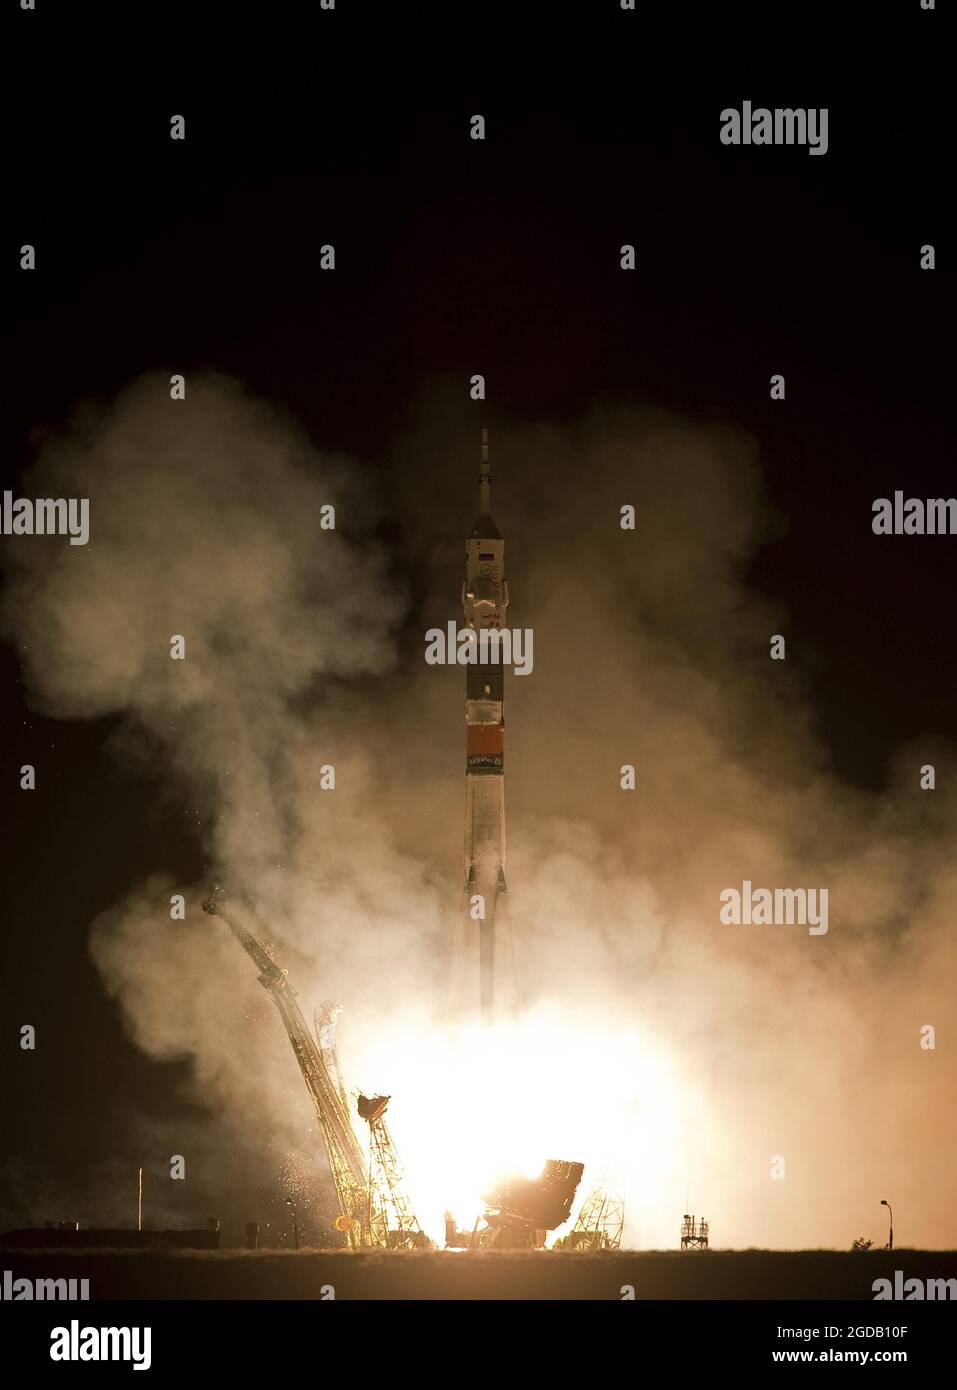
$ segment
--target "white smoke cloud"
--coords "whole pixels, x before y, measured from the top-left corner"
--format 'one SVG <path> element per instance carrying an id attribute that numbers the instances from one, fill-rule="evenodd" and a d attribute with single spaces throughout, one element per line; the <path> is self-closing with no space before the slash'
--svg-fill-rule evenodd
<path id="1" fill-rule="evenodd" d="M 768 661 L 768 636 L 787 631 L 787 616 L 746 588 L 746 564 L 780 522 L 764 500 L 753 444 L 735 431 L 685 424 L 658 413 L 604 407 L 576 423 L 493 430 L 493 506 L 506 538 L 514 625 L 535 627 L 535 676 L 506 683 L 510 906 L 530 1009 L 547 1009 L 560 1068 L 580 1035 L 605 1042 L 554 1096 L 557 1140 L 589 1148 L 591 1133 L 622 1134 L 630 1186 L 628 1235 L 640 1244 L 674 1244 L 687 1183 L 722 1245 L 845 1245 L 876 1222 L 875 1204 L 893 1189 L 910 1243 L 939 1246 L 957 1238 L 957 1218 L 938 1207 L 944 1159 L 955 1139 L 944 1040 L 953 1021 L 954 794 L 917 791 L 916 767 L 946 750 L 900 749 L 893 783 L 880 795 L 845 786 L 832 772 L 795 664 Z M 395 447 L 388 476 L 404 581 L 421 593 L 412 611 L 371 531 L 383 514 L 356 463 L 317 456 L 295 426 L 220 377 L 190 384 L 189 401 L 171 406 L 160 379 L 147 378 L 46 445 L 34 476 L 39 490 L 91 496 L 94 540 L 89 548 L 19 548 L 4 610 L 38 703 L 65 719 L 119 712 L 184 798 L 210 816 L 208 851 L 236 898 L 278 945 L 305 1005 L 333 995 L 348 1005 L 342 1043 L 357 1083 L 395 1088 L 394 1124 L 411 1168 L 427 1159 L 415 1132 L 449 1079 L 434 1060 L 446 1035 L 436 1031 L 461 868 L 461 672 L 424 666 L 422 633 L 455 616 L 474 447 L 441 384 L 426 396 Z M 137 1045 L 158 1059 L 191 1058 L 196 1096 L 230 1112 L 247 1138 L 257 1122 L 291 1139 L 309 1109 L 284 1038 L 248 963 L 221 924 L 200 914 L 195 884 L 186 923 L 169 922 L 169 893 L 187 889 L 157 876 L 93 926 L 92 953 Z M 745 878 L 764 885 L 829 888 L 831 931 L 817 940 L 798 928 L 721 927 L 717 895 Z M 320 531 L 319 507 L 335 502 L 340 529 Z M 637 505 L 638 532 L 617 527 L 622 504 Z M 638 791 L 618 789 L 621 764 L 637 766 Z M 939 1050 L 919 1049 L 920 1026 L 937 1026 Z M 171 634 L 186 636 L 187 661 L 169 661 Z M 336 765 L 336 791 L 321 791 L 319 768 Z M 776 1154 L 787 1160 L 783 1183 L 768 1175 Z"/>

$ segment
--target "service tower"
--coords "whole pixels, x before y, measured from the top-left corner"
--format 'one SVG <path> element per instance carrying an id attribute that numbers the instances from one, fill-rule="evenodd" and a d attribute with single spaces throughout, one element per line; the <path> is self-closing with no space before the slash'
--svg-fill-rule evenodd
<path id="1" fill-rule="evenodd" d="M 466 804 L 464 846 L 465 881 L 463 902 L 457 926 L 452 975 L 451 1000 L 454 1014 L 463 1017 L 477 1010 L 486 1023 L 517 1004 L 513 941 L 504 899 L 506 847 L 504 781 L 504 668 L 501 649 L 490 643 L 489 663 L 466 665 Z M 505 577 L 504 540 L 491 515 L 491 483 L 486 430 L 482 431 L 480 478 L 480 514 L 467 536 L 462 597 L 465 626 L 479 634 L 484 630 L 504 630 L 507 625 L 508 586 Z"/>

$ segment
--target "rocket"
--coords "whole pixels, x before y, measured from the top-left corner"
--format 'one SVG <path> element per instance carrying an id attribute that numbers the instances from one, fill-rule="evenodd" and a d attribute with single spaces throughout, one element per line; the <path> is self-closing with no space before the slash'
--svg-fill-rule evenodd
<path id="1" fill-rule="evenodd" d="M 505 863 L 506 857 L 504 762 L 504 665 L 500 662 L 466 665 L 466 800 L 464 846 L 465 884 L 453 963 L 452 1003 L 459 1012 L 468 1012 L 477 1005 L 484 1021 L 515 1002 L 514 951 L 503 896 L 506 891 Z M 509 597 L 505 571 L 504 540 L 491 514 L 491 487 L 487 431 L 483 429 L 479 480 L 480 514 L 467 536 L 462 601 L 465 625 L 479 634 L 484 629 L 505 629 Z"/>

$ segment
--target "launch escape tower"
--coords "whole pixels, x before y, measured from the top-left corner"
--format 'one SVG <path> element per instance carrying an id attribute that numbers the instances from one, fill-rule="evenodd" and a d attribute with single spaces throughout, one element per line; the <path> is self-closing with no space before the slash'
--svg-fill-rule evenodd
<path id="1" fill-rule="evenodd" d="M 450 1000 L 454 1014 L 467 1014 L 477 1008 L 484 1022 L 490 1022 L 496 1012 L 512 1008 L 517 1001 L 513 939 L 505 903 L 504 671 L 501 659 L 471 663 L 466 666 L 466 804 L 464 846 L 465 886 L 454 946 Z M 467 536 L 462 599 L 465 627 L 477 634 L 502 631 L 507 626 L 508 586 L 505 577 L 504 540 L 491 514 L 491 486 L 487 430 L 482 431 L 480 478 L 480 514 Z"/>
<path id="2" fill-rule="evenodd" d="M 400 1186 L 400 1167 L 387 1129 L 378 1145 L 385 1148 L 389 1161 L 387 1192 L 383 1193 L 373 1180 L 353 1128 L 347 1094 L 342 1078 L 334 1032 L 339 1006 L 324 1004 L 315 1012 L 316 1036 L 310 1032 L 285 971 L 276 965 L 267 949 L 247 929 L 232 910 L 221 887 L 215 885 L 203 902 L 203 911 L 223 919 L 260 972 L 258 978 L 278 1010 L 311 1098 L 328 1158 L 339 1207 L 335 1228 L 346 1234 L 350 1248 L 381 1246 L 388 1248 L 427 1241 Z M 390 1230 L 388 1217 L 398 1210 L 405 1225 L 397 1232 Z M 373 1147 L 372 1177 L 383 1172 L 383 1165 Z"/>

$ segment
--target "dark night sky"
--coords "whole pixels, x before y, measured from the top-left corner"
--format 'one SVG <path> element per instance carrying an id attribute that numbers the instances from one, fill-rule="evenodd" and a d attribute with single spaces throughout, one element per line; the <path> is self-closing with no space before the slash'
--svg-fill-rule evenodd
<path id="1" fill-rule="evenodd" d="M 615 91 L 613 103 L 571 81 L 523 107 L 505 82 L 417 107 L 414 81 L 402 99 L 305 95 L 248 108 L 168 94 L 109 105 L 102 87 L 79 116 L 48 100 L 19 128 L 8 223 L 16 240 L 37 243 L 41 269 L 10 278 L 2 486 L 16 489 L 38 431 L 59 425 L 83 398 L 107 399 L 141 371 L 221 369 L 288 408 L 322 447 L 344 450 L 373 470 L 412 399 L 435 373 L 461 375 L 484 371 L 496 405 L 515 418 L 573 418 L 599 395 L 658 404 L 698 419 L 732 422 L 755 435 L 769 491 L 788 524 L 754 564 L 752 582 L 786 605 L 791 652 L 805 674 L 834 764 L 852 782 L 880 787 L 897 744 L 925 732 L 957 737 L 957 662 L 952 630 L 955 541 L 872 537 L 862 514 L 897 487 L 920 497 L 954 494 L 952 387 L 947 365 L 944 296 L 949 274 L 943 222 L 943 91 L 928 79 L 919 103 L 887 98 L 895 84 L 864 63 L 850 76 L 769 79 L 687 75 Z M 62 723 L 32 713 L 11 648 L 0 649 L 4 709 L 5 947 L 2 992 L 3 1152 L 83 1203 L 83 1172 L 120 1144 L 129 1113 L 168 1114 L 185 1068 L 151 1064 L 126 1038 L 86 951 L 86 925 L 157 864 L 198 877 L 203 859 L 183 812 L 110 754 L 111 722 Z M 718 142 L 718 111 L 747 97 L 771 105 L 828 105 L 830 151 L 725 149 Z M 25 1020 L 71 1044 L 21 1054 L 15 1032 Z M 40 791 L 17 791 L 18 769 L 26 761 L 43 766 Z M 489 119 L 487 142 L 467 140 L 467 117 L 478 109 Z M 184 146 L 167 139 L 169 113 L 183 110 L 189 125 Z M 637 244 L 640 269 L 628 276 L 617 268 L 621 243 Z M 921 243 L 936 243 L 939 269 L 922 274 L 917 259 Z M 337 245 L 336 273 L 319 273 L 318 245 Z M 786 374 L 787 402 L 768 400 L 768 377 Z M 3 1216 L 26 1218 L 0 1195 Z"/>

